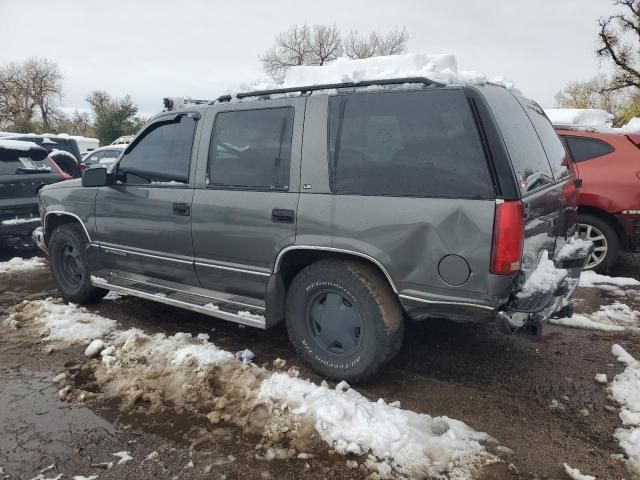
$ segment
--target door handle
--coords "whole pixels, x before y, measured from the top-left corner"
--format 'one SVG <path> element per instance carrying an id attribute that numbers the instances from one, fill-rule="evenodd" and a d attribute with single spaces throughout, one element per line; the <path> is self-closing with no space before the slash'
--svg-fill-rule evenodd
<path id="1" fill-rule="evenodd" d="M 173 212 L 178 215 L 187 216 L 189 216 L 191 207 L 190 204 L 183 202 L 174 202 L 173 205 Z"/>
<path id="2" fill-rule="evenodd" d="M 293 210 L 285 209 L 272 209 L 272 222 L 279 223 L 294 223 L 294 219 L 295 215 Z"/>

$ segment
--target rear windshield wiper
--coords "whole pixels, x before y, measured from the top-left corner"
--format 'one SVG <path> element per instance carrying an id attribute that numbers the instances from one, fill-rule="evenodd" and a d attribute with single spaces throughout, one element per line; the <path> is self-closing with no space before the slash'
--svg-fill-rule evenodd
<path id="1" fill-rule="evenodd" d="M 47 173 L 51 173 L 51 169 L 47 167 L 35 168 L 18 167 L 16 170 L 16 173 L 28 174 Z"/>

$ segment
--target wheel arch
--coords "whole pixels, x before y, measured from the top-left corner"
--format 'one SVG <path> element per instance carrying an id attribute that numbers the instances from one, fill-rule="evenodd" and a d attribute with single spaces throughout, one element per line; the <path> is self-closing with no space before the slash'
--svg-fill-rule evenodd
<path id="1" fill-rule="evenodd" d="M 48 244 L 51 232 L 60 225 L 72 223 L 80 224 L 89 242 L 91 242 L 91 238 L 86 227 L 80 217 L 74 213 L 62 211 L 50 211 L 45 214 L 44 220 L 45 240 Z"/>
<path id="2" fill-rule="evenodd" d="M 587 214 L 595 216 L 606 222 L 613 227 L 622 245 L 626 247 L 628 243 L 626 233 L 622 225 L 617 218 L 613 215 L 603 210 L 596 207 L 590 206 L 578 206 L 578 214 Z"/>

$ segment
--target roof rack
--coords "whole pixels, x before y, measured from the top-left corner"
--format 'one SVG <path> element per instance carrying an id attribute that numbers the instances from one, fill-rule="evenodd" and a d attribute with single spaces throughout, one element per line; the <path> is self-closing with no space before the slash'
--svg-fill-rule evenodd
<path id="1" fill-rule="evenodd" d="M 423 77 L 407 77 L 405 78 L 369 80 L 358 82 L 349 82 L 326 84 L 281 88 L 257 91 L 243 92 L 235 94 L 236 98 L 241 99 L 251 97 L 266 97 L 272 95 L 299 92 L 302 96 L 313 91 L 326 90 L 344 88 L 353 88 L 373 86 L 381 86 L 414 83 L 422 84 L 426 86 L 444 86 L 445 84 Z M 214 102 L 228 102 L 232 100 L 233 96 L 228 94 L 217 98 Z"/>
<path id="2" fill-rule="evenodd" d="M 163 99 L 164 111 L 171 111 L 183 107 L 187 105 L 201 105 L 213 103 L 211 100 L 197 99 L 193 99 L 189 97 L 167 97 Z"/>

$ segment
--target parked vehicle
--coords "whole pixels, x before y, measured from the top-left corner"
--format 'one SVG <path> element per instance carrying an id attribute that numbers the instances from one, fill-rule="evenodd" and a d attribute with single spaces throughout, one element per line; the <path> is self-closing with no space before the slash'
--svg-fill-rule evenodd
<path id="1" fill-rule="evenodd" d="M 0 139 L 0 242 L 4 245 L 16 246 L 33 245 L 31 241 L 31 235 L 34 229 L 40 225 L 37 192 L 44 186 L 64 179 L 62 171 L 47 157 L 47 150 L 31 142 L 16 141 Z"/>
<path id="2" fill-rule="evenodd" d="M 89 153 L 82 159 L 80 166 L 81 171 L 97 166 L 102 166 L 109 168 L 113 165 L 125 149 L 127 145 L 125 143 L 120 145 L 111 145 L 104 147 L 100 147 Z"/>
<path id="3" fill-rule="evenodd" d="M 557 131 L 571 156 L 582 182 L 579 197 L 578 219 L 580 236 L 594 242 L 595 249 L 587 264 L 587 268 L 604 273 L 614 264 L 621 250 L 640 251 L 640 134 L 625 134 L 607 127 L 586 127 L 556 126 Z"/>
<path id="4" fill-rule="evenodd" d="M 32 142 L 43 147 L 50 153 L 54 153 L 54 158 L 58 166 L 65 172 L 75 178 L 80 176 L 79 162 L 82 157 L 76 140 L 69 136 L 58 136 L 30 134 L 17 134 L 12 136 L 2 137 L 5 139 L 19 140 Z M 61 151 L 67 153 L 67 156 L 63 153 L 55 155 L 55 151 Z"/>
<path id="5" fill-rule="evenodd" d="M 82 304 L 96 301 L 112 290 L 265 329 L 284 321 L 295 349 L 317 372 L 330 378 L 357 381 L 369 378 L 399 351 L 403 337 L 405 315 L 418 321 L 433 318 L 480 322 L 497 319 L 506 330 L 540 334 L 541 323 L 553 315 L 571 316 L 570 298 L 591 245 L 574 241 L 577 195 L 575 179 L 558 136 L 539 105 L 497 85 L 442 85 L 423 78 L 413 78 L 240 93 L 236 102 L 226 95 L 209 105 L 190 105 L 156 115 L 139 133 L 109 173 L 105 168 L 86 169 L 82 179 L 44 188 L 40 195 L 44 225 L 35 233 L 39 246 L 48 252 L 54 278 L 63 298 Z"/>
<path id="6" fill-rule="evenodd" d="M 133 135 L 127 135 L 119 137 L 110 144 L 112 145 L 127 145 L 131 142 L 134 137 Z"/>

